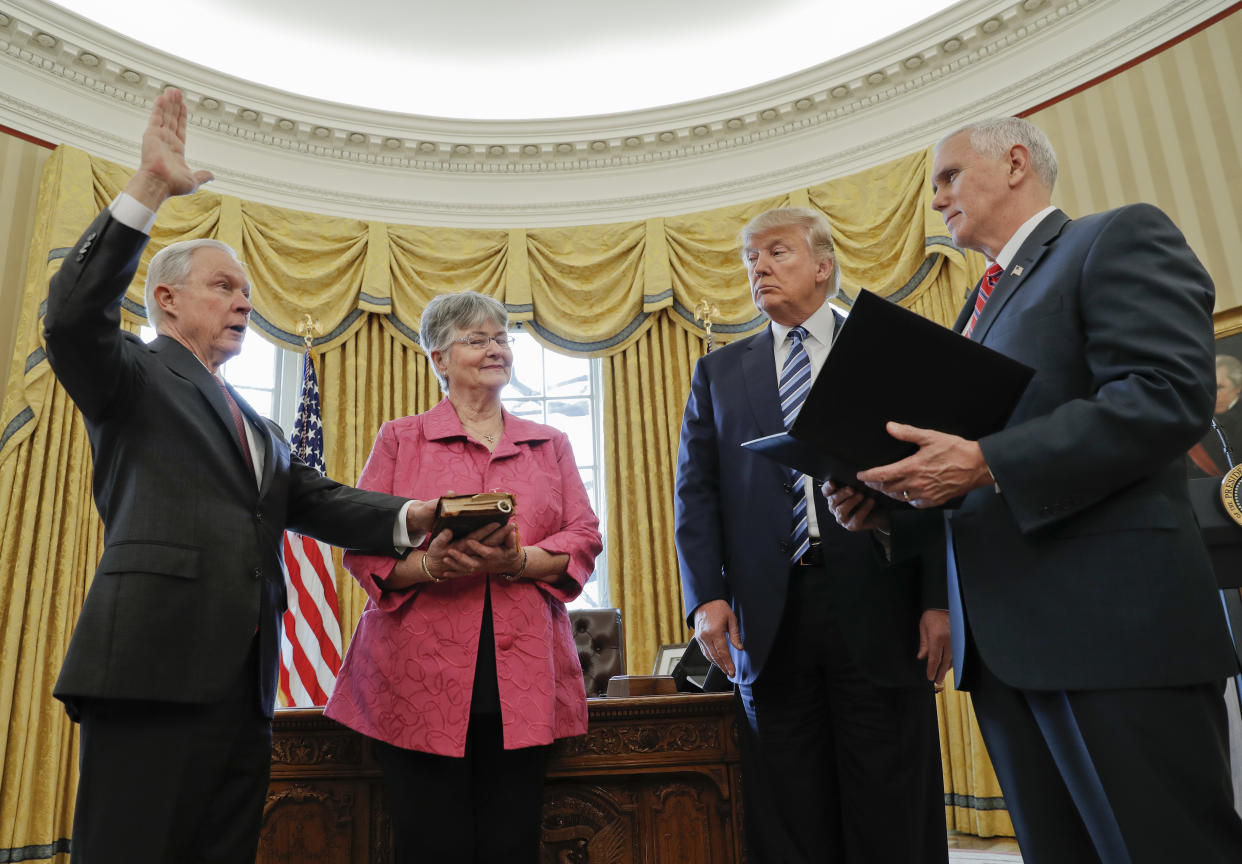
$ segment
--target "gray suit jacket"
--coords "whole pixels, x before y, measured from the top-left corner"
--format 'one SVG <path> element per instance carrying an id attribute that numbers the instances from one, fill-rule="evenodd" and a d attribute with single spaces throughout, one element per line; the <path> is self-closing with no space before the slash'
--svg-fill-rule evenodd
<path id="1" fill-rule="evenodd" d="M 91 583 L 54 692 L 71 710 L 79 698 L 141 699 L 191 703 L 218 700 L 238 681 L 258 627 L 261 693 L 269 715 L 274 701 L 281 613 L 285 610 L 285 589 L 280 562 L 282 534 L 286 527 L 340 546 L 392 552 L 392 531 L 404 499 L 352 489 L 323 477 L 293 457 L 277 425 L 261 419 L 238 395 L 233 396 L 262 437 L 263 475 L 259 485 L 244 458 L 228 407 L 212 375 L 195 356 L 175 340 L 161 336 L 149 345 L 119 329 L 121 303 L 148 237 L 117 222 L 105 210 L 86 231 L 51 282 L 44 328 L 49 363 L 83 416 L 94 456 L 93 496 L 105 526 L 105 549 Z"/>

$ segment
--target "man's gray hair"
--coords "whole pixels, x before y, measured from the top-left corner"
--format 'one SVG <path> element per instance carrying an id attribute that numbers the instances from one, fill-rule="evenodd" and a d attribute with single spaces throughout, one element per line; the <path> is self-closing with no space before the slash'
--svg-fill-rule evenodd
<path id="1" fill-rule="evenodd" d="M 814 258 L 817 263 L 827 260 L 833 260 L 833 280 L 829 296 L 835 296 L 840 290 L 841 277 L 839 265 L 835 258 L 835 249 L 831 235 L 831 227 L 827 218 L 818 210 L 799 207 L 788 207 L 768 210 L 752 218 L 743 228 L 740 235 L 743 259 L 746 250 L 754 236 L 775 229 L 793 226 L 803 228 Z"/>
<path id="2" fill-rule="evenodd" d="M 999 117 L 982 120 L 965 126 L 946 136 L 940 143 L 962 133 L 969 133 L 971 146 L 976 152 L 993 159 L 1004 158 L 1009 149 L 1016 144 L 1022 144 L 1030 154 L 1032 168 L 1043 185 L 1051 192 L 1058 176 L 1058 165 L 1055 151 L 1044 132 L 1026 119 L 1014 117 Z"/>
<path id="3" fill-rule="evenodd" d="M 200 248 L 215 248 L 228 253 L 234 260 L 238 260 L 236 252 L 227 244 L 215 239 L 202 238 L 194 240 L 175 242 L 160 250 L 151 260 L 148 266 L 145 288 L 145 303 L 148 321 L 152 326 L 157 328 L 162 315 L 154 298 L 155 288 L 160 284 L 179 286 L 183 284 L 191 272 L 193 252 Z"/>
<path id="4" fill-rule="evenodd" d="M 1242 360 L 1232 355 L 1224 354 L 1216 355 L 1215 364 L 1218 369 L 1223 369 L 1231 384 L 1236 388 L 1242 388 Z"/>
<path id="5" fill-rule="evenodd" d="M 442 389 L 448 390 L 449 383 L 440 373 L 431 357 L 433 351 L 447 352 L 453 343 L 455 331 L 459 329 L 464 330 L 486 323 L 493 323 L 504 329 L 508 329 L 508 314 L 504 305 L 495 299 L 474 291 L 464 291 L 455 293 L 441 294 L 432 298 L 424 309 L 420 322 L 420 342 L 429 359 L 432 359 L 432 368 L 440 382 Z"/>

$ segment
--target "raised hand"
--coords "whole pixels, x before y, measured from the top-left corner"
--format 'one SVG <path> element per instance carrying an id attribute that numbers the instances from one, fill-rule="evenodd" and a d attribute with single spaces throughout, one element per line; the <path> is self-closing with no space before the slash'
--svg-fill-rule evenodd
<path id="1" fill-rule="evenodd" d="M 174 88 L 168 88 L 157 97 L 149 122 L 142 136 L 140 167 L 127 186 L 125 191 L 154 211 L 169 197 L 191 194 L 203 184 L 213 179 L 211 171 L 191 169 L 185 159 L 186 126 L 188 113 L 181 91 Z"/>

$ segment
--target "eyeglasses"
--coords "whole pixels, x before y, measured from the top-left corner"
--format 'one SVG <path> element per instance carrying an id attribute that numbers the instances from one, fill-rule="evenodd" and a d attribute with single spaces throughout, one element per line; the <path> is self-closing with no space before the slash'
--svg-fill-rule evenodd
<path id="1" fill-rule="evenodd" d="M 499 348 L 506 348 L 511 347 L 517 337 L 507 334 L 491 337 L 481 334 L 476 333 L 470 335 L 453 339 L 452 342 L 465 344 L 474 349 L 485 349 L 489 342 L 495 342 Z"/>

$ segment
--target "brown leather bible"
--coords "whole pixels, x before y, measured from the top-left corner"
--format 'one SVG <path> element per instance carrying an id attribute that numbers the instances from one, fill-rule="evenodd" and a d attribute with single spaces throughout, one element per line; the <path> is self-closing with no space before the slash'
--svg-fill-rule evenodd
<path id="1" fill-rule="evenodd" d="M 431 533 L 433 537 L 446 528 L 451 531 L 454 539 L 460 539 L 486 525 L 491 524 L 497 527 L 505 525 L 511 518 L 516 506 L 515 496 L 510 493 L 493 492 L 462 495 L 443 496 L 439 500 Z"/>

